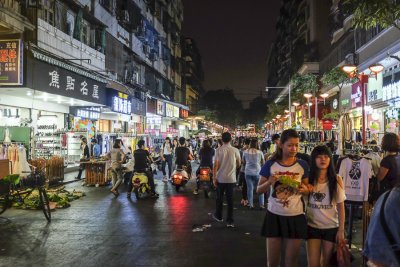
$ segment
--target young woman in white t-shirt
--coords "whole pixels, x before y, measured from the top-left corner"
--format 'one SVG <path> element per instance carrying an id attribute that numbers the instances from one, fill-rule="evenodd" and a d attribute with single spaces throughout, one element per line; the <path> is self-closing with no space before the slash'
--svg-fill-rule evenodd
<path id="1" fill-rule="evenodd" d="M 306 211 L 306 215 L 308 227 L 307 234 L 307 255 L 309 267 L 320 266 L 324 267 L 329 265 L 329 261 L 332 255 L 336 243 L 338 243 L 344 240 L 344 227 L 345 217 L 344 200 L 346 200 L 342 178 L 336 174 L 330 150 L 327 146 L 316 146 L 312 152 L 311 157 L 311 164 L 309 181 L 313 188 L 309 195 Z"/>

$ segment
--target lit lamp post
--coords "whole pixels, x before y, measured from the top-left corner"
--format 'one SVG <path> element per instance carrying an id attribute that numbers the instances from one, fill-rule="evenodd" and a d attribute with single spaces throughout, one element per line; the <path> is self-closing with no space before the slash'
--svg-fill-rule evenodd
<path id="1" fill-rule="evenodd" d="M 321 96 L 323 100 L 318 99 L 317 95 L 313 100 L 315 101 L 315 130 L 317 130 L 318 122 L 318 105 L 319 101 L 324 101 L 324 106 L 325 104 L 325 99 L 330 95 L 326 93 L 324 93 L 319 96 Z M 314 96 L 310 93 L 305 93 L 303 96 L 307 98 L 308 111 L 309 119 L 311 119 L 310 112 L 310 107 L 312 104 L 310 101 L 312 96 Z"/>
<path id="2" fill-rule="evenodd" d="M 367 84 L 370 77 L 374 77 L 377 78 L 377 74 L 384 70 L 384 66 L 380 64 L 374 64 L 370 66 L 369 65 L 369 70 L 373 73 L 369 74 L 364 74 L 363 72 L 359 74 L 357 71 L 357 66 L 353 65 L 346 65 L 342 67 L 343 71 L 349 74 L 349 78 L 359 78 L 361 85 L 361 91 L 362 113 L 362 133 L 363 145 L 367 144 L 366 143 L 366 133 L 365 112 L 365 84 Z"/>
<path id="3" fill-rule="evenodd" d="M 286 87 L 265 87 L 265 89 L 268 93 L 268 89 L 288 89 L 288 93 L 289 103 L 289 111 L 290 117 L 289 121 L 290 127 L 292 126 L 291 117 L 291 86 L 290 84 Z"/>

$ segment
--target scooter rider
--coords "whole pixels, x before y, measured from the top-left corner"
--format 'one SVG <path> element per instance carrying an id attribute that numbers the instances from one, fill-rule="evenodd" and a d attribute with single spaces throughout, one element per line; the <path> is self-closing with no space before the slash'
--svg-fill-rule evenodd
<path id="1" fill-rule="evenodd" d="M 176 165 L 181 166 L 186 166 L 186 171 L 189 175 L 191 178 L 192 169 L 189 160 L 193 160 L 193 156 L 191 155 L 190 151 L 186 146 L 186 140 L 184 137 L 180 137 L 179 140 L 179 146 L 175 149 L 176 161 Z"/>
<path id="2" fill-rule="evenodd" d="M 203 146 L 200 150 L 199 155 L 200 159 L 200 163 L 199 167 L 196 172 L 196 176 L 198 176 L 200 172 L 201 167 L 209 167 L 211 171 L 212 170 L 213 164 L 213 159 L 215 152 L 216 151 L 212 148 L 209 140 L 204 140 L 203 142 Z M 196 196 L 198 193 L 198 191 L 200 187 L 200 181 L 197 181 L 197 186 L 194 192 L 193 192 Z M 212 182 L 211 180 L 210 183 Z"/>
<path id="3" fill-rule="evenodd" d="M 155 187 L 153 174 L 149 165 L 149 163 L 153 163 L 153 159 L 151 157 L 149 153 L 145 148 L 145 141 L 143 140 L 139 140 L 137 144 L 139 148 L 134 151 L 134 159 L 135 161 L 134 172 L 138 172 L 145 173 L 148 178 L 148 181 L 151 188 L 151 191 L 152 197 L 156 197 L 160 196 L 155 192 Z M 128 190 L 127 197 L 130 198 L 133 186 L 132 181 L 130 181 Z"/>

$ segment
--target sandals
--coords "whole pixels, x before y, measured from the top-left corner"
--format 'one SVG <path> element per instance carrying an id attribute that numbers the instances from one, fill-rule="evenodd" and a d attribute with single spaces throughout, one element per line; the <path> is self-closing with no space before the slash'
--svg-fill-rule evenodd
<path id="1" fill-rule="evenodd" d="M 242 199 L 241 202 L 241 203 L 243 206 L 247 206 L 248 204 L 248 200 L 246 200 Z"/>

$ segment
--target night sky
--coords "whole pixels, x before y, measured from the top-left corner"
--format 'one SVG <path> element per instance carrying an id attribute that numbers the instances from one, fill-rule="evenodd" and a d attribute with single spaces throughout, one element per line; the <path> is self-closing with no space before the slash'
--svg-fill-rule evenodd
<path id="1" fill-rule="evenodd" d="M 184 8 L 184 23 L 183 28 L 185 36 L 190 37 L 194 39 L 201 53 L 205 75 L 204 88 L 210 90 L 222 89 L 228 87 L 234 89 L 236 96 L 243 101 L 244 107 L 253 98 L 259 95 L 266 85 L 266 60 L 271 42 L 274 40 L 276 20 L 281 6 L 281 0 L 250 0 L 246 1 L 240 0 L 183 0 Z"/>

